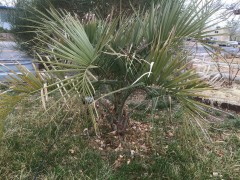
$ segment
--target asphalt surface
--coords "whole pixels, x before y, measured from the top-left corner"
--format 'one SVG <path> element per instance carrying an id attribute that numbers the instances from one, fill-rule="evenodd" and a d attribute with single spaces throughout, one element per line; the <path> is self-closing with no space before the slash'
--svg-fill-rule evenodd
<path id="1" fill-rule="evenodd" d="M 7 76 L 8 74 L 12 74 L 11 71 L 12 70 L 18 73 L 20 73 L 17 67 L 17 65 L 21 64 L 21 65 L 25 66 L 28 70 L 34 72 L 34 69 L 32 63 L 32 58 L 27 55 L 27 54 L 23 52 L 18 49 L 16 43 L 11 41 L 1 41 L 0 44 L 0 81 L 4 80 Z"/>
<path id="2" fill-rule="evenodd" d="M 187 48 L 185 49 L 195 54 L 209 53 L 208 52 L 208 50 L 202 46 L 200 45 L 196 46 L 188 46 L 184 47 Z M 221 47 L 220 47 L 222 51 L 221 53 L 224 55 L 225 54 L 229 54 L 229 53 L 233 54 L 237 54 L 240 53 L 240 49 L 237 47 L 238 48 L 223 46 Z M 212 50 L 214 49 L 209 49 Z"/>
<path id="3" fill-rule="evenodd" d="M 218 73 L 217 67 L 221 68 L 220 69 L 221 73 L 226 80 L 230 77 L 235 76 L 235 72 L 237 75 L 235 79 L 236 81 L 240 81 L 240 73 L 237 71 L 240 67 L 239 63 L 236 61 L 231 62 L 230 66 L 232 66 L 230 70 L 231 74 L 229 74 L 229 64 L 228 64 L 224 62 L 219 62 L 217 63 L 213 61 L 211 61 L 211 57 L 209 55 L 208 50 L 206 50 L 203 46 L 199 45 L 197 47 L 189 46 L 184 47 L 190 52 L 192 52 L 192 56 L 189 56 L 189 60 L 193 62 L 193 66 L 196 67 L 197 73 L 201 76 L 206 78 L 210 78 L 218 75 L 220 76 L 219 71 Z M 222 51 L 221 52 L 222 55 L 233 54 L 237 56 L 238 58 L 240 55 L 239 48 L 229 47 L 220 47 Z"/>
<path id="4" fill-rule="evenodd" d="M 0 43 L 0 61 L 24 61 L 28 60 L 29 61 L 30 59 L 30 62 L 32 58 L 27 55 L 23 52 L 18 49 L 16 44 L 15 42 L 7 41 L 3 41 L 1 42 Z"/>

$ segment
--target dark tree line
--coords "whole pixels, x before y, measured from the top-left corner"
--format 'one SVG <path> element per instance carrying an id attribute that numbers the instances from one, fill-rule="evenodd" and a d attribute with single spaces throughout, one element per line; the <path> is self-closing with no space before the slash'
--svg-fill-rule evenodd
<path id="1" fill-rule="evenodd" d="M 146 10 L 153 0 L 94 0 L 17 0 L 15 5 L 16 9 L 15 16 L 12 21 L 13 27 L 13 32 L 15 35 L 16 41 L 19 42 L 21 48 L 30 52 L 33 46 L 33 41 L 32 41 L 35 36 L 35 32 L 30 32 L 35 30 L 29 26 L 35 26 L 35 23 L 28 20 L 31 19 L 34 21 L 39 21 L 38 17 L 35 14 L 33 9 L 41 10 L 44 14 L 51 6 L 58 9 L 60 8 L 76 14 L 81 18 L 85 14 L 89 12 L 96 13 L 99 17 L 104 18 L 109 14 L 112 13 L 116 16 L 121 12 L 128 13 L 133 13 L 133 7 L 137 9 L 145 7 Z"/>

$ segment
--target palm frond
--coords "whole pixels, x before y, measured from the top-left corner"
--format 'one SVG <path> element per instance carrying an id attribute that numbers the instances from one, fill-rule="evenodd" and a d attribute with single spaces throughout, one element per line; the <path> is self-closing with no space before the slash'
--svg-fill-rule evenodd
<path id="1" fill-rule="evenodd" d="M 207 29 L 211 26 L 208 21 L 211 16 L 217 11 L 218 7 L 211 7 L 211 1 L 207 1 L 204 5 L 200 4 L 204 1 L 199 1 L 195 0 L 187 5 L 185 0 L 174 0 L 170 1 L 159 1 L 159 4 L 152 4 L 151 8 L 146 12 L 136 11 L 134 15 L 129 16 L 121 15 L 114 19 L 99 20 L 95 19 L 87 23 L 82 22 L 76 17 L 65 11 L 61 10 L 49 9 L 47 15 L 35 10 L 41 20 L 37 22 L 33 20 L 37 27 L 34 27 L 38 42 L 37 49 L 39 53 L 38 58 L 41 63 L 45 66 L 46 70 L 45 74 L 51 76 L 51 80 L 48 79 L 46 84 L 40 75 L 27 73 L 25 69 L 19 68 L 22 74 L 10 76 L 11 89 L 21 94 L 30 94 L 42 89 L 43 96 L 39 97 L 44 102 L 42 97 L 59 92 L 61 96 L 53 106 L 58 104 L 63 101 L 64 105 L 73 98 L 79 98 L 80 101 L 86 97 L 94 97 L 94 94 L 100 94 L 95 100 L 98 100 L 104 97 L 113 96 L 115 107 L 123 108 L 125 102 L 128 96 L 138 88 L 153 93 L 155 97 L 169 96 L 174 98 L 190 112 L 204 112 L 200 103 L 194 101 L 194 96 L 199 96 L 199 92 L 209 88 L 209 85 L 201 80 L 195 72 L 186 68 L 186 62 L 187 56 L 183 51 L 182 41 L 187 37 L 201 38 L 206 36 Z M 91 118 L 96 126 L 96 113 L 94 110 L 94 101 L 89 105 Z M 101 96 L 101 85 L 107 86 L 103 95 Z M 51 110 L 51 106 L 49 107 L 45 102 L 46 113 Z M 115 111 L 123 113 L 121 109 Z"/>

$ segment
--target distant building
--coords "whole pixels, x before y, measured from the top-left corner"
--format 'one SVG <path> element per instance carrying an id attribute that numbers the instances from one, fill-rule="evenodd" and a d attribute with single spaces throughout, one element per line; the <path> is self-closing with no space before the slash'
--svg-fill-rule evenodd
<path id="1" fill-rule="evenodd" d="M 215 26 L 217 27 L 213 27 L 210 29 L 208 29 L 209 33 L 208 31 L 208 36 L 210 36 L 210 39 L 217 41 L 229 41 L 230 39 L 230 34 L 228 29 L 226 28 L 222 28 L 219 26 Z"/>
<path id="2" fill-rule="evenodd" d="M 11 7 L 4 6 L 0 6 L 0 27 L 5 28 L 3 29 L 10 30 L 11 28 L 10 19 L 12 16 L 15 8 Z"/>

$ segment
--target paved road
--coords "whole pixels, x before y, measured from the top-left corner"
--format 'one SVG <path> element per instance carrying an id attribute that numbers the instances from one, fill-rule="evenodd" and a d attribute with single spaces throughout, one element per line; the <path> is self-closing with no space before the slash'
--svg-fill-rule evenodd
<path id="1" fill-rule="evenodd" d="M 196 46 L 194 47 L 190 46 L 186 46 L 186 49 L 191 52 L 195 54 L 196 53 L 198 54 L 207 53 L 206 47 L 205 49 L 203 46 L 199 45 L 196 47 Z M 240 53 L 240 52 L 239 48 L 229 47 L 219 47 L 221 48 L 223 52 L 222 53 L 223 55 L 229 53 L 236 54 Z"/>
<path id="2" fill-rule="evenodd" d="M 23 52 L 18 49 L 16 44 L 15 42 L 7 41 L 3 41 L 1 42 L 0 43 L 0 61 L 6 61 L 4 60 L 10 61 L 8 60 L 17 61 L 24 61 L 28 60 L 28 61 L 32 59 L 33 58 L 31 58 Z"/>
<path id="3" fill-rule="evenodd" d="M 15 42 L 7 41 L 1 41 L 0 44 L 0 81 L 4 80 L 4 79 L 10 72 L 10 70 L 13 70 L 19 73 L 19 72 L 16 66 L 19 64 L 24 65 L 28 70 L 33 71 L 34 71 L 34 69 L 32 63 L 32 58 L 30 57 L 26 54 L 18 49 L 16 44 Z"/>
<path id="4" fill-rule="evenodd" d="M 189 61 L 190 59 L 193 63 L 193 66 L 197 68 L 196 69 L 200 76 L 207 77 L 219 75 L 219 73 L 217 69 L 217 67 L 219 67 L 224 78 L 228 78 L 228 77 L 233 75 L 233 76 L 238 72 L 236 79 L 234 80 L 240 81 L 240 71 L 239 73 L 238 70 L 240 66 L 238 62 L 239 61 L 233 61 L 235 62 L 231 63 L 231 73 L 229 76 L 229 67 L 227 63 L 223 62 L 218 62 L 218 65 L 213 61 L 211 59 L 208 52 L 207 51 L 202 45 L 198 44 L 198 46 L 186 46 L 185 49 L 193 53 L 193 56 L 189 56 Z M 220 47 L 222 50 L 222 55 L 230 54 L 234 54 L 240 56 L 239 48 L 229 47 Z"/>

